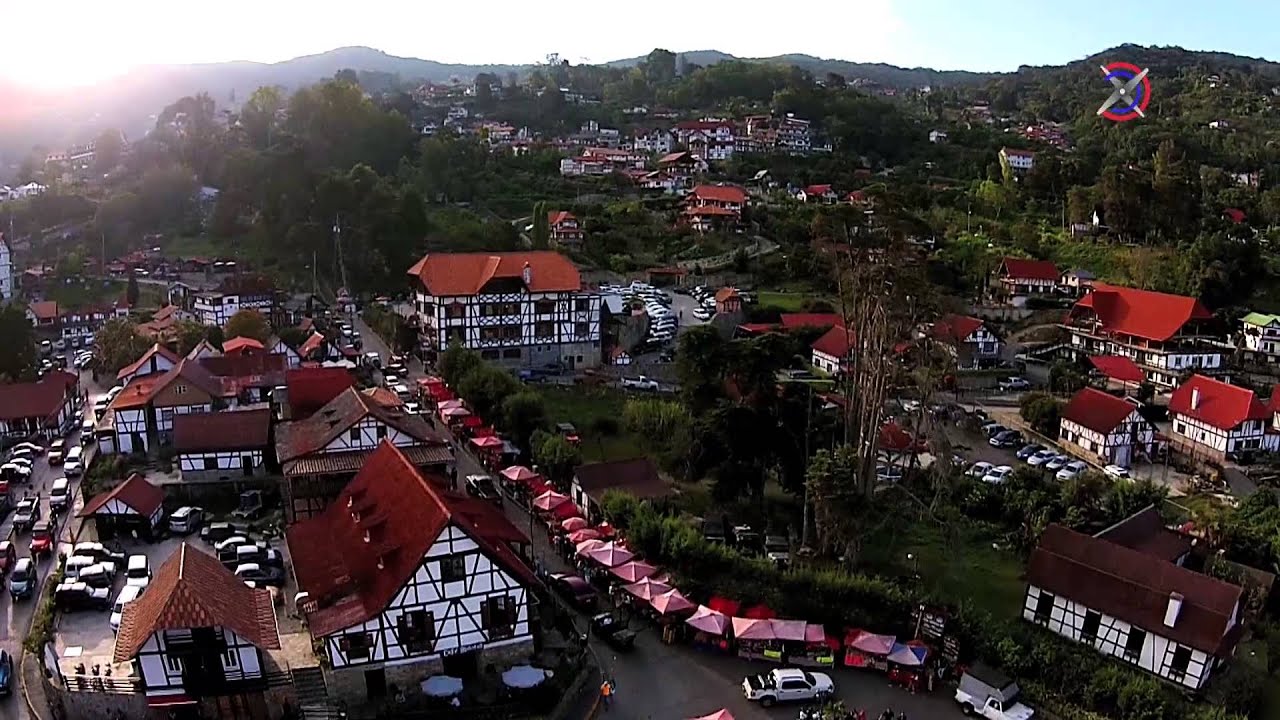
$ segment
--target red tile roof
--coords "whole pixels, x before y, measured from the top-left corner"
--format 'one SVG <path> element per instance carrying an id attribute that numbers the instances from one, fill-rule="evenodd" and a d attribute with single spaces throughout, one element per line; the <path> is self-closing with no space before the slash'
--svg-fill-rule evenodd
<path id="1" fill-rule="evenodd" d="M 225 387 L 229 383 L 236 390 L 245 387 L 275 386 L 283 383 L 288 366 L 288 358 L 285 354 L 267 353 L 256 353 L 246 355 L 240 354 L 203 357 L 196 361 L 209 374 L 222 380 Z"/>
<path id="2" fill-rule="evenodd" d="M 829 328 L 841 324 L 843 318 L 837 313 L 784 313 L 779 316 L 782 327 L 787 329 L 810 328 Z"/>
<path id="3" fill-rule="evenodd" d="M 982 328 L 984 323 L 981 319 L 953 314 L 947 314 L 938 319 L 931 328 L 931 336 L 940 341 L 956 344 L 963 342 L 975 332 Z"/>
<path id="4" fill-rule="evenodd" d="M 658 162 L 659 166 L 673 163 L 677 163 L 683 161 L 692 161 L 693 157 L 688 151 L 680 151 L 670 153 L 659 158 Z"/>
<path id="5" fill-rule="evenodd" d="M 1228 208 L 1223 211 L 1223 216 L 1234 224 L 1239 224 L 1244 222 L 1246 218 L 1246 213 L 1242 210 L 1238 208 Z"/>
<path id="6" fill-rule="evenodd" d="M 1002 275 L 1017 280 L 1037 280 L 1058 281 L 1059 273 L 1055 264 L 1050 261 L 1006 257 L 1002 259 L 1001 267 Z"/>
<path id="7" fill-rule="evenodd" d="M 1001 152 L 1008 156 L 1030 157 L 1034 157 L 1035 153 L 1032 151 L 1025 150 L 1006 147 L 1002 147 Z"/>
<path id="8" fill-rule="evenodd" d="M 78 376 L 58 369 L 48 373 L 38 381 L 32 382 L 0 384 L 0 420 L 6 421 L 27 418 L 49 419 L 57 415 L 65 402 L 68 391 L 78 384 Z"/>
<path id="9" fill-rule="evenodd" d="M 1109 434 L 1136 410 L 1136 406 L 1126 400 L 1094 388 L 1084 388 L 1075 394 L 1061 412 L 1061 418 L 1103 434 Z"/>
<path id="10" fill-rule="evenodd" d="M 730 299 L 740 299 L 739 291 L 735 288 L 731 287 L 724 287 L 717 291 L 714 297 L 716 303 L 722 303 Z"/>
<path id="11" fill-rule="evenodd" d="M 582 286 L 579 271 L 567 257 L 551 251 L 532 251 L 528 252 L 493 253 L 432 253 L 425 256 L 409 269 L 408 274 L 418 279 L 430 294 L 437 296 L 477 295 L 491 280 L 512 280 L 523 282 L 525 267 L 529 269 L 531 278 L 526 288 L 532 292 L 578 291 Z"/>
<path id="12" fill-rule="evenodd" d="M 827 184 L 808 185 L 804 190 L 805 194 L 809 196 L 815 195 L 820 196 L 825 195 L 832 192 L 832 185 Z"/>
<path id="13" fill-rule="evenodd" d="M 263 589 L 251 589 L 225 568 L 211 555 L 191 548 L 184 542 L 156 572 L 145 593 L 125 606 L 115 644 L 113 658 L 115 662 L 124 662 L 134 657 L 152 634 L 158 631 L 218 627 L 229 629 L 261 649 L 279 649 L 280 642 L 270 591 Z"/>
<path id="14" fill-rule="evenodd" d="M 147 481 L 141 473 L 135 473 L 110 490 L 101 493 L 90 499 L 79 513 L 79 517 L 89 517 L 113 499 L 117 499 L 143 517 L 150 517 L 162 504 L 165 495 L 161 489 Z"/>
<path id="15" fill-rule="evenodd" d="M 1094 290 L 1077 301 L 1070 314 L 1073 318 L 1090 311 L 1098 318 L 1104 331 L 1128 335 L 1151 340 L 1165 341 L 1174 336 L 1190 321 L 1212 319 L 1212 313 L 1196 298 L 1099 283 L 1095 283 Z"/>
<path id="16" fill-rule="evenodd" d="M 147 350 L 144 354 L 131 364 L 121 369 L 117 374 L 117 379 L 122 379 L 134 375 L 155 356 L 164 357 L 173 364 L 177 363 L 179 359 L 176 353 L 157 343 Z"/>
<path id="17" fill-rule="evenodd" d="M 572 221 L 576 222 L 577 218 L 570 212 L 566 211 L 552 211 L 548 213 L 548 224 L 553 227 L 562 223 Z"/>
<path id="18" fill-rule="evenodd" d="M 368 416 L 417 440 L 423 444 L 447 444 L 446 440 L 435 432 L 420 415 L 409 413 L 401 406 L 390 407 L 382 405 L 350 386 L 319 410 L 304 420 L 297 420 L 280 425 L 277 429 L 276 444 L 278 460 L 283 463 L 321 450 L 337 437 Z"/>
<path id="19" fill-rule="evenodd" d="M 733 185 L 698 185 L 691 190 L 689 197 L 707 201 L 742 204 L 746 202 L 747 196 L 743 189 Z"/>
<path id="20" fill-rule="evenodd" d="M 684 211 L 684 215 L 692 217 L 739 217 L 739 212 L 732 209 L 715 206 L 704 205 L 704 206 L 687 207 Z"/>
<path id="21" fill-rule="evenodd" d="M 177 414 L 173 420 L 173 447 L 178 452 L 206 452 L 222 450 L 265 449 L 270 444 L 271 409 L 267 408 L 203 413 Z"/>
<path id="22" fill-rule="evenodd" d="M 1094 368 L 1109 378 L 1122 382 L 1140 383 L 1145 381 L 1145 375 L 1132 359 L 1122 356 L 1093 356 L 1088 359 Z"/>
<path id="23" fill-rule="evenodd" d="M 842 326 L 834 326 L 811 345 L 813 350 L 840 359 L 847 358 L 855 343 L 854 333 Z"/>
<path id="24" fill-rule="evenodd" d="M 306 613 L 309 630 L 317 639 L 368 620 L 382 613 L 409 580 L 441 533 L 452 524 L 470 537 L 503 569 L 530 586 L 537 580 L 506 543 L 528 543 L 528 539 L 493 507 L 443 490 L 444 478 L 429 482 L 396 447 L 385 441 L 372 454 L 358 474 L 320 515 L 290 525 L 286 534 L 300 591 L 306 592 L 317 607 Z"/>
<path id="25" fill-rule="evenodd" d="M 254 338 L 238 336 L 225 341 L 222 347 L 224 353 L 231 354 L 242 353 L 248 351 L 265 349 L 262 343 Z"/>
<path id="26" fill-rule="evenodd" d="M 301 358 L 310 358 L 315 352 L 321 348 L 326 339 L 324 335 L 314 330 L 311 335 L 307 338 L 299 348 L 298 353 Z"/>
<path id="27" fill-rule="evenodd" d="M 1236 633 L 1229 633 L 1235 624 L 1234 616 L 1242 594 L 1241 588 L 1109 541 L 1080 534 L 1054 523 L 1046 529 L 1029 561 L 1027 580 L 1033 585 L 1182 644 L 1215 655 L 1230 652 Z M 1175 593 L 1182 595 L 1182 607 L 1172 628 L 1163 622 L 1170 598 Z"/>
<path id="28" fill-rule="evenodd" d="M 309 368 L 305 367 L 286 371 L 285 382 L 291 418 L 297 420 L 307 417 L 327 404 L 355 383 L 355 377 L 345 368 Z"/>
<path id="29" fill-rule="evenodd" d="M 152 402 L 159 393 L 180 378 L 215 398 L 226 397 L 227 393 L 221 380 L 214 376 L 197 361 L 184 357 L 172 368 L 162 373 L 134 377 L 116 397 L 108 407 L 113 410 L 143 407 Z"/>
<path id="30" fill-rule="evenodd" d="M 1184 415 L 1220 429 L 1229 430 L 1248 420 L 1269 420 L 1272 412 L 1253 390 L 1197 374 L 1191 377 L 1174 391 L 1170 398 L 1168 407 L 1170 412 Z M 1198 399 L 1193 408 L 1193 397 L 1198 391 Z"/>
<path id="31" fill-rule="evenodd" d="M 58 305 L 56 301 L 42 301 L 30 303 L 29 308 L 33 315 L 40 321 L 52 321 L 57 319 L 59 315 Z"/>

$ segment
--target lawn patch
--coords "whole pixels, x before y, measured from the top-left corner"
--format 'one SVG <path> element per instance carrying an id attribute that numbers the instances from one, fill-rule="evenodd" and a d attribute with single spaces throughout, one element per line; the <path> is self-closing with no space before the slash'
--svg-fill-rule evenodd
<path id="1" fill-rule="evenodd" d="M 625 394 L 616 389 L 581 386 L 542 385 L 534 387 L 545 403 L 548 418 L 551 423 L 571 422 L 577 428 L 582 439 L 582 456 L 585 461 L 594 462 L 634 458 L 643 454 L 636 439 L 621 426 Z M 598 431 L 603 427 L 610 427 L 610 420 L 617 432 L 609 434 Z"/>
<path id="2" fill-rule="evenodd" d="M 799 312 L 807 302 L 821 300 L 818 296 L 805 293 L 779 292 L 772 291 L 764 291 L 757 293 L 758 305 L 763 306 L 775 307 L 786 312 Z"/>

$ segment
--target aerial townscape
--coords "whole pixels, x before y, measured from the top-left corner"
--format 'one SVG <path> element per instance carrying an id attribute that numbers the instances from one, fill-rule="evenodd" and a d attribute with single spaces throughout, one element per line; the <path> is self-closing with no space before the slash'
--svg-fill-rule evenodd
<path id="1" fill-rule="evenodd" d="M 605 64 L 553 54 L 525 64 L 449 65 L 354 47 L 273 63 L 152 64 L 81 93 L 1 81 L 0 148 L 0 605 L 0 720 L 388 719 L 859 720 L 873 719 L 1258 720 L 1280 717 L 1280 258 L 1280 89 L 1280 62 L 1169 46 L 1074 47 L 1057 62 L 996 72 L 914 69 L 796 55 L 750 58 L 662 49 Z"/>

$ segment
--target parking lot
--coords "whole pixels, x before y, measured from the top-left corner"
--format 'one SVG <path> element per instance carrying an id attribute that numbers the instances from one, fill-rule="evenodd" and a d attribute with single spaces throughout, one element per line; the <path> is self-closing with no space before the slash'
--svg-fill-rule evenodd
<path id="1" fill-rule="evenodd" d="M 78 664 L 82 666 L 92 675 L 92 667 L 111 668 L 111 676 L 123 678 L 130 674 L 132 668 L 128 662 L 116 664 L 112 662 L 115 635 L 110 626 L 111 609 L 97 610 L 87 609 L 70 612 L 59 612 L 56 619 L 55 650 L 61 670 L 67 677 L 76 674 Z M 109 541 L 106 545 L 127 555 L 142 554 L 147 555 L 153 575 L 176 552 L 182 542 L 187 542 L 191 550 L 214 554 L 213 546 L 202 541 L 198 532 L 182 537 L 170 536 L 152 544 L 131 539 Z M 288 597 L 293 590 L 287 549 L 282 539 L 268 541 L 269 547 L 283 555 L 285 567 L 285 585 L 280 588 L 278 598 Z M 113 602 L 125 584 L 125 569 L 119 568 L 109 594 Z M 81 542 L 97 539 L 93 522 L 87 522 L 80 538 Z M 281 616 L 281 634 L 301 629 L 289 627 L 287 618 Z M 260 539 L 255 535 L 251 534 L 250 539 Z"/>

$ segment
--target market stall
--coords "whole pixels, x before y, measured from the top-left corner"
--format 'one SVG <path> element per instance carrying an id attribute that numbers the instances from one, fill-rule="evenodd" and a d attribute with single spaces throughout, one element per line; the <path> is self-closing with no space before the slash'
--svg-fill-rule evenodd
<path id="1" fill-rule="evenodd" d="M 888 664 L 887 657 L 896 644 L 896 637 L 889 635 L 880 635 L 857 629 L 847 630 L 844 640 L 845 651 L 844 664 L 849 667 L 870 669 L 883 672 L 888 670 Z"/>
<path id="2" fill-rule="evenodd" d="M 606 568 L 613 568 L 628 562 L 634 557 L 634 553 L 627 550 L 615 542 L 611 541 L 602 545 L 586 554 L 587 558 Z"/>
<path id="3" fill-rule="evenodd" d="M 588 525 L 587 521 L 583 518 L 579 517 L 572 517 L 561 522 L 561 529 L 567 533 L 573 533 L 573 532 L 586 529 Z"/>
<path id="4" fill-rule="evenodd" d="M 549 490 L 535 497 L 532 504 L 534 509 L 545 513 L 550 512 L 570 502 L 569 497 L 553 490 Z"/>
<path id="5" fill-rule="evenodd" d="M 713 648 L 720 651 L 726 651 L 729 645 L 727 635 L 730 624 L 729 617 L 704 605 L 700 605 L 690 617 L 684 622 L 695 631 L 692 640 L 696 648 Z"/>
<path id="6" fill-rule="evenodd" d="M 610 572 L 618 578 L 628 583 L 634 583 L 650 576 L 657 572 L 657 568 L 643 561 L 637 560 L 632 560 L 616 567 L 611 568 Z"/>
<path id="7" fill-rule="evenodd" d="M 590 553 L 606 545 L 604 541 L 597 539 L 590 539 L 576 544 L 576 554 L 583 557 L 589 557 Z"/>
<path id="8" fill-rule="evenodd" d="M 792 651 L 802 650 L 806 635 L 807 622 L 801 620 L 770 619 L 774 637 L 769 644 L 764 654 L 765 658 L 777 662 L 786 662 Z"/>
<path id="9" fill-rule="evenodd" d="M 730 620 L 739 656 L 748 659 L 765 659 L 769 645 L 775 638 L 770 620 L 734 617 Z"/>
<path id="10" fill-rule="evenodd" d="M 476 450 L 482 463 L 487 467 L 492 467 L 497 461 L 498 457 L 498 453 L 503 444 L 501 439 L 495 436 L 488 436 L 472 437 L 470 443 Z"/>
<path id="11" fill-rule="evenodd" d="M 623 586 L 623 590 L 630 595 L 639 600 L 646 602 L 650 601 L 655 597 L 672 589 L 670 584 L 653 580 L 650 576 L 636 582 Z"/>
<path id="12" fill-rule="evenodd" d="M 927 686 L 927 673 L 926 662 L 930 653 L 929 648 L 918 641 L 912 641 L 907 643 L 896 643 L 887 656 L 889 667 L 888 674 L 891 681 L 908 689 L 913 693 Z"/>
<path id="13" fill-rule="evenodd" d="M 692 719 L 690 720 L 734 720 L 733 715 L 726 709 L 722 709 L 711 714 Z"/>
<path id="14" fill-rule="evenodd" d="M 839 639 L 826 634 L 823 626 L 815 624 L 808 624 L 805 629 L 804 641 L 791 651 L 788 658 L 790 663 L 801 666 L 829 668 L 834 666 L 837 654 L 841 647 Z"/>
<path id="15" fill-rule="evenodd" d="M 595 530 L 591 528 L 586 528 L 570 532 L 568 538 L 572 544 L 576 545 L 587 540 L 596 539 L 600 539 L 599 533 Z M 570 518 L 571 520 L 576 518 Z"/>

